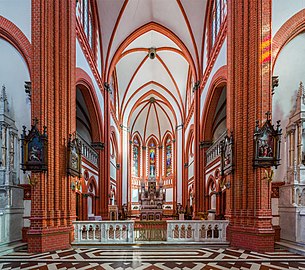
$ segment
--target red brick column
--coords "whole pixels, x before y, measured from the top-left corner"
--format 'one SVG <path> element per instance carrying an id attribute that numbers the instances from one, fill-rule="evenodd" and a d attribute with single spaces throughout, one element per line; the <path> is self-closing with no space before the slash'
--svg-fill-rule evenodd
<path id="1" fill-rule="evenodd" d="M 198 212 L 204 212 L 204 181 L 204 156 L 205 158 L 204 148 L 200 144 L 201 139 L 200 120 L 200 97 L 201 91 L 199 87 L 195 92 L 194 101 L 195 106 L 194 111 L 194 188 L 194 195 L 195 193 L 194 202 L 194 208 L 195 216 L 198 216 Z"/>
<path id="2" fill-rule="evenodd" d="M 267 180 L 263 180 L 262 174 L 265 169 L 253 168 L 253 157 L 254 149 L 253 136 L 256 119 L 264 120 L 266 111 L 271 110 L 271 90 L 270 49 L 271 27 L 271 1 L 267 0 L 250 1 L 246 0 L 233 0 L 228 2 L 228 66 L 227 121 L 229 130 L 234 130 L 235 153 L 235 170 L 234 175 L 229 177 L 231 185 L 227 195 L 227 216 L 230 220 L 228 231 L 229 238 L 231 245 L 243 248 L 260 251 L 270 251 L 274 249 L 274 231 L 271 224 L 270 185 Z"/>
<path id="3" fill-rule="evenodd" d="M 42 252 L 70 247 L 70 235 L 73 230 L 72 221 L 75 217 L 75 196 L 70 189 L 72 177 L 67 177 L 66 170 L 66 151 L 68 135 L 76 130 L 76 120 L 75 72 L 75 0 L 64 1 L 58 0 L 32 0 L 32 44 L 33 48 L 32 75 L 32 87 L 33 91 L 32 100 L 32 116 L 38 118 L 40 128 L 47 125 L 48 143 L 48 171 L 44 173 L 36 173 L 32 175 L 33 181 L 37 183 L 32 187 L 31 223 L 28 233 L 28 252 Z"/>
<path id="4" fill-rule="evenodd" d="M 99 170 L 101 178 L 99 190 L 100 192 L 99 196 L 100 198 L 100 214 L 103 219 L 109 219 L 108 212 L 108 208 L 109 200 L 108 196 L 110 192 L 110 135 L 110 114 L 109 93 L 107 87 L 104 87 L 104 148 L 100 154 Z"/>

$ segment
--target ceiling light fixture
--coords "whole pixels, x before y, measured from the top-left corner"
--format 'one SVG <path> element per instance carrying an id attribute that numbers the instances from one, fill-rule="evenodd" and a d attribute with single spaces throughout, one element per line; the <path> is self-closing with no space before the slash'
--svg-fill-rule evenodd
<path id="1" fill-rule="evenodd" d="M 150 59 L 154 59 L 156 56 L 156 48 L 153 47 L 149 49 L 149 57 Z"/>

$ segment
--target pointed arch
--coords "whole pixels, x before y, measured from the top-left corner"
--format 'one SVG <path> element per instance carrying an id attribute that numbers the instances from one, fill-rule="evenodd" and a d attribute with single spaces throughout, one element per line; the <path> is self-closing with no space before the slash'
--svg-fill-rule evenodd
<path id="1" fill-rule="evenodd" d="M 300 33 L 305 31 L 305 9 L 303 9 L 297 13 L 287 20 L 276 33 L 273 38 L 272 43 L 272 70 L 274 69 L 275 63 L 280 52 L 284 46 Z"/>
<path id="2" fill-rule="evenodd" d="M 163 143 L 162 145 L 164 150 L 163 152 L 164 158 L 164 171 L 165 177 L 167 177 L 173 174 L 173 159 L 174 159 L 173 135 L 168 131 L 164 134 Z"/>
<path id="3" fill-rule="evenodd" d="M 147 176 L 150 177 L 155 177 L 158 175 L 159 175 L 158 169 L 159 159 L 158 151 L 157 150 L 160 145 L 160 143 L 155 135 L 152 135 L 148 137 L 146 145 L 147 149 L 147 166 L 148 164 L 147 172 Z"/>
<path id="4" fill-rule="evenodd" d="M 141 152 L 142 140 L 139 133 L 137 132 L 134 134 L 133 134 L 131 142 L 132 144 L 131 152 L 132 162 L 132 175 L 136 177 L 140 177 L 141 173 Z"/>
<path id="5" fill-rule="evenodd" d="M 205 102 L 204 108 L 201 119 L 202 119 L 201 125 L 201 129 L 202 135 L 201 133 L 202 140 L 208 140 L 206 141 L 212 140 L 213 132 L 212 128 L 213 122 L 213 118 L 216 111 L 217 104 L 221 94 L 222 87 L 226 85 L 227 81 L 227 66 L 222 66 L 214 75 L 211 82 L 207 95 Z"/>
<path id="6" fill-rule="evenodd" d="M 119 153 L 118 142 L 116 134 L 116 131 L 113 125 L 112 127 L 111 125 L 110 130 L 110 140 L 112 141 L 114 149 L 115 155 L 113 155 L 113 159 L 114 157 L 118 158 Z"/>
<path id="7" fill-rule="evenodd" d="M 20 29 L 13 23 L 7 19 L 0 15 L 0 38 L 2 38 L 7 41 L 21 54 L 25 61 L 29 71 L 30 77 L 31 79 L 32 69 L 32 46 L 29 40 L 28 39 Z"/>
<path id="8" fill-rule="evenodd" d="M 96 142 L 103 142 L 104 140 L 103 133 L 104 135 L 103 128 L 103 120 L 99 102 L 95 90 L 93 83 L 89 75 L 82 69 L 78 67 L 76 69 L 76 87 L 79 87 L 80 90 L 83 95 L 89 114 L 90 121 L 92 126 L 92 140 Z"/>
<path id="9" fill-rule="evenodd" d="M 190 156 L 194 156 L 193 149 L 191 149 L 194 141 L 194 124 L 191 124 L 188 135 L 186 144 L 185 153 L 186 156 L 185 157 L 186 162 L 188 163 L 189 161 Z"/>
<path id="10" fill-rule="evenodd" d="M 194 74 L 195 74 L 196 80 L 199 76 L 198 70 L 195 67 L 194 60 L 185 44 L 183 43 L 177 35 L 167 28 L 155 22 L 150 22 L 142 26 L 137 29 L 132 33 L 122 42 L 112 58 L 108 69 L 108 65 L 107 63 L 106 70 L 106 78 L 108 82 L 116 64 L 117 64 L 119 60 L 121 55 L 127 46 L 140 36 L 152 30 L 164 35 L 173 41 L 181 49 L 185 56 Z M 105 61 L 108 63 L 108 59 Z M 108 54 L 107 58 L 110 56 Z"/>

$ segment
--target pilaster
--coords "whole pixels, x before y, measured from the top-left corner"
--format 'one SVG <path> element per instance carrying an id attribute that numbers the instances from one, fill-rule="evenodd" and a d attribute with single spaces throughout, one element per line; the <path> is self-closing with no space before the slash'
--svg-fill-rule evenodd
<path id="1" fill-rule="evenodd" d="M 100 156 L 100 174 L 102 178 L 100 184 L 100 190 L 99 188 L 100 194 L 99 193 L 100 200 L 100 214 L 103 219 L 108 219 L 108 206 L 109 200 L 108 195 L 110 192 L 110 115 L 109 88 L 109 84 L 105 82 L 104 87 L 104 147 Z"/>
<path id="2" fill-rule="evenodd" d="M 195 216 L 198 216 L 198 212 L 204 212 L 204 183 L 205 185 L 204 176 L 204 159 L 205 155 L 204 150 L 200 142 L 202 137 L 201 137 L 200 112 L 200 98 L 201 90 L 198 86 L 193 90 L 195 91 L 194 98 L 194 102 L 195 106 L 194 111 L 194 185 L 195 189 L 194 191 L 195 195 L 194 202 L 194 208 Z"/>

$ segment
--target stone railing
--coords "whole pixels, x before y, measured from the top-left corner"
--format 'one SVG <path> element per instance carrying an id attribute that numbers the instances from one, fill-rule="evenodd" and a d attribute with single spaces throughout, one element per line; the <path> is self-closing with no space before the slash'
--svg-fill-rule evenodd
<path id="1" fill-rule="evenodd" d="M 219 157 L 221 153 L 220 152 L 220 143 L 225 137 L 227 133 L 227 131 L 225 131 L 209 148 L 206 153 L 206 159 L 207 165 L 209 164 Z"/>
<path id="2" fill-rule="evenodd" d="M 98 167 L 98 154 L 91 145 L 90 145 L 78 134 L 77 133 L 77 137 L 80 141 L 82 146 L 82 156 L 84 157 L 90 162 L 97 167 Z"/>
<path id="3" fill-rule="evenodd" d="M 165 228 L 158 226 L 161 224 L 152 221 L 153 227 L 149 226 L 148 231 L 149 237 L 145 237 L 144 226 L 139 226 L 142 221 L 136 221 L 129 220 L 125 221 L 74 221 L 75 237 L 73 244 L 88 244 L 99 243 L 103 244 L 110 243 L 134 243 L 144 241 L 149 241 L 185 243 L 189 242 L 212 243 L 227 244 L 226 237 L 226 229 L 229 221 L 225 220 L 193 220 L 189 221 L 177 220 L 170 220 L 164 221 Z M 160 231 L 164 231 L 164 235 L 156 237 L 153 233 L 159 233 Z M 136 231 L 135 228 L 139 228 Z"/>
<path id="4" fill-rule="evenodd" d="M 80 243 L 84 244 L 85 243 L 133 243 L 134 239 L 134 221 L 77 221 L 74 222 L 75 236 L 74 244 Z"/>
<path id="5" fill-rule="evenodd" d="M 209 221 L 203 220 L 204 221 L 199 220 L 181 221 L 172 220 L 167 222 L 167 242 L 209 242 L 226 243 L 226 229 L 230 221 L 224 220 L 207 220 Z"/>

